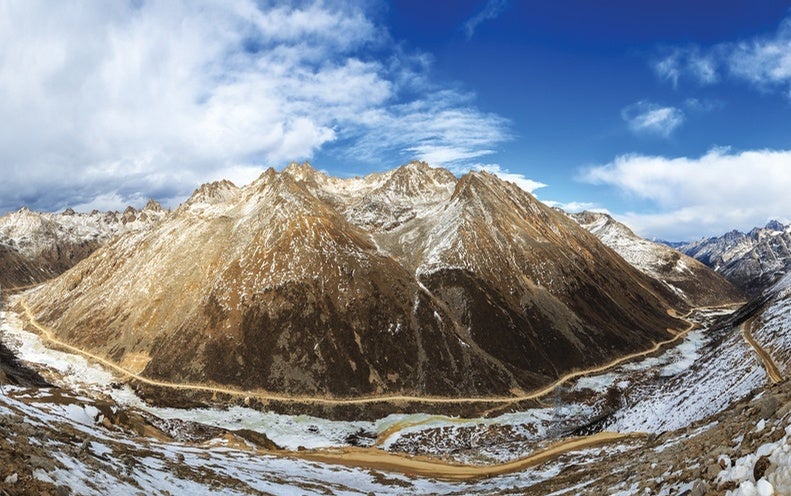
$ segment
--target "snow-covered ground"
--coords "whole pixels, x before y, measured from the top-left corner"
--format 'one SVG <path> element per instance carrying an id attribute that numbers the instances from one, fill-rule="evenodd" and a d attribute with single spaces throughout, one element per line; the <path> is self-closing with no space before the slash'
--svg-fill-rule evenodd
<path id="1" fill-rule="evenodd" d="M 778 441 L 763 444 L 754 452 L 732 461 L 726 458 L 721 457 L 721 462 L 727 467 L 717 476 L 720 482 L 731 481 L 739 485 L 736 489 L 727 492 L 727 496 L 766 496 L 791 494 L 791 424 L 785 428 L 785 436 Z M 765 473 L 756 480 L 754 469 L 757 461 L 763 457 L 767 457 L 768 464 Z M 763 430 L 765 426 L 761 424 L 756 426 L 756 430 Z"/>
<path id="2" fill-rule="evenodd" d="M 26 433 L 26 442 L 52 454 L 54 461 L 49 467 L 35 469 L 34 476 L 39 480 L 67 486 L 78 495 L 172 494 L 266 494 L 287 495 L 338 494 L 342 495 L 373 494 L 490 494 L 508 488 L 519 491 L 557 476 L 569 462 L 579 465 L 592 464 L 597 457 L 622 450 L 619 446 L 582 450 L 537 468 L 516 473 L 472 482 L 448 482 L 393 473 L 386 475 L 369 470 L 305 461 L 290 453 L 265 452 L 228 446 L 221 441 L 200 445 L 136 438 L 118 430 L 105 429 L 101 424 L 101 416 L 88 398 L 63 394 L 54 399 L 47 392 L 31 394 L 28 390 L 11 386 L 6 388 L 7 395 L 0 395 L 0 414 L 12 421 L 21 417 L 31 427 Z"/>
<path id="3" fill-rule="evenodd" d="M 778 282 L 774 288 L 775 295 L 773 304 L 766 309 L 753 325 L 752 335 L 760 345 L 765 348 L 783 375 L 788 376 L 791 371 L 791 322 L 789 322 L 791 314 L 791 272 Z"/>
<path id="4" fill-rule="evenodd" d="M 758 358 L 740 333 L 732 333 L 717 347 L 710 350 L 690 367 L 660 384 L 652 384 L 627 400 L 628 406 L 615 414 L 615 423 L 608 428 L 624 432 L 661 432 L 685 427 L 696 421 L 721 411 L 734 401 L 744 397 L 755 388 L 765 383 L 766 374 Z"/>

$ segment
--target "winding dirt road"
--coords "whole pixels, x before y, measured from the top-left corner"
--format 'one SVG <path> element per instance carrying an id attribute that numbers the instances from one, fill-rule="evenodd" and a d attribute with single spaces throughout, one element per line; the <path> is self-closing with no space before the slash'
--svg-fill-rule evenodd
<path id="1" fill-rule="evenodd" d="M 30 325 L 39 331 L 46 340 L 55 345 L 95 361 L 113 370 L 121 375 L 149 385 L 179 390 L 189 390 L 223 394 L 235 397 L 248 397 L 266 401 L 339 405 L 393 402 L 442 403 L 452 404 L 469 403 L 513 403 L 540 398 L 551 393 L 559 386 L 575 378 L 602 372 L 628 361 L 654 353 L 664 346 L 674 343 L 696 328 L 696 324 L 685 319 L 692 311 L 683 316 L 677 316 L 673 310 L 667 311 L 673 316 L 688 322 L 688 327 L 680 331 L 668 330 L 675 333 L 673 337 L 664 341 L 657 342 L 649 349 L 624 356 L 603 365 L 582 370 L 570 372 L 544 387 L 534 391 L 507 397 L 449 397 L 390 395 L 344 398 L 336 398 L 317 396 L 298 396 L 281 394 L 260 390 L 244 390 L 201 384 L 177 383 L 149 379 L 104 358 L 69 344 L 57 338 L 52 330 L 37 321 L 25 301 L 20 298 L 19 302 Z"/>
<path id="2" fill-rule="evenodd" d="M 771 382 L 774 384 L 781 382 L 783 378 L 781 373 L 769 354 L 764 348 L 760 346 L 751 334 L 753 322 L 756 320 L 754 316 L 743 323 L 743 333 L 747 341 L 757 353 L 761 360 Z"/>
<path id="3" fill-rule="evenodd" d="M 451 463 L 422 456 L 412 456 L 391 453 L 377 449 L 363 448 L 346 448 L 335 450 L 326 449 L 321 451 L 300 453 L 299 458 L 317 462 L 338 464 L 346 466 L 375 469 L 447 480 L 461 481 L 485 478 L 516 472 L 538 465 L 564 453 L 602 445 L 613 442 L 645 437 L 643 433 L 631 433 L 627 434 L 608 432 L 602 432 L 592 435 L 565 439 L 523 458 L 495 465 L 472 465 Z"/>

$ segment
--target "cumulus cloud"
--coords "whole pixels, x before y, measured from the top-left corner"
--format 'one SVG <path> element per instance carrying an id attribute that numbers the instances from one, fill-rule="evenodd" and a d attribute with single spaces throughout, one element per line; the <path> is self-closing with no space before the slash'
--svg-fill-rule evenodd
<path id="1" fill-rule="evenodd" d="M 0 206 L 0 212 L 24 205 L 48 211 L 74 205 L 111 207 L 142 203 L 148 195 L 172 204 L 191 192 L 199 182 L 225 177 L 241 184 L 259 175 L 263 167 L 313 157 L 318 151 L 333 150 L 375 163 L 421 158 L 443 165 L 461 164 L 487 154 L 509 137 L 507 120 L 476 109 L 471 95 L 452 86 L 432 82 L 430 56 L 404 52 L 358 3 L 315 0 L 291 4 L 233 0 L 160 0 L 88 3 L 76 8 L 70 4 L 32 1 L 0 3 Z"/>
<path id="2" fill-rule="evenodd" d="M 580 175 L 583 181 L 594 184 L 612 185 L 627 194 L 653 204 L 651 212 L 628 212 L 617 216 L 642 235 L 667 239 L 692 239 L 702 236 L 719 235 L 736 227 L 744 230 L 763 224 L 774 218 L 787 220 L 791 210 L 791 150 L 755 150 L 736 152 L 723 148 L 716 148 L 697 158 L 682 157 L 672 158 L 631 154 L 620 156 L 608 164 L 587 169 Z"/>
<path id="3" fill-rule="evenodd" d="M 735 42 L 720 43 L 709 47 L 703 47 L 695 45 L 667 48 L 653 63 L 653 67 L 658 76 L 677 86 L 681 79 L 686 78 L 703 85 L 714 84 L 726 78 L 746 82 L 764 91 L 779 90 L 786 92 L 791 98 L 791 16 L 782 22 L 775 33 Z"/>
<path id="4" fill-rule="evenodd" d="M 636 134 L 652 134 L 667 138 L 684 122 L 685 118 L 684 112 L 678 108 L 670 106 L 663 106 L 647 101 L 643 100 L 625 107 L 621 112 L 621 117 L 627 124 L 630 130 Z"/>
<path id="5" fill-rule="evenodd" d="M 463 24 L 462 28 L 467 38 L 468 39 L 472 38 L 477 27 L 483 22 L 497 18 L 504 12 L 508 5 L 508 0 L 488 0 L 481 11 L 477 13 Z"/>

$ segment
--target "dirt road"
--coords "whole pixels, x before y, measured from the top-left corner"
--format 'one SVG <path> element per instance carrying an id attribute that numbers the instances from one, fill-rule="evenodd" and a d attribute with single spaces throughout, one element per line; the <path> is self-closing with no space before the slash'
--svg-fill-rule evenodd
<path id="1" fill-rule="evenodd" d="M 566 439 L 521 459 L 494 465 L 464 465 L 426 457 L 390 453 L 377 448 L 346 448 L 293 452 L 279 452 L 279 456 L 292 457 L 325 463 L 389 471 L 448 480 L 469 480 L 490 477 L 519 471 L 545 462 L 564 453 L 614 442 L 640 437 L 644 434 L 627 434 L 602 432 L 589 436 Z M 697 327 L 695 323 L 687 320 L 688 328 L 679 331 L 670 339 L 655 344 L 649 349 L 622 357 L 600 366 L 568 373 L 551 384 L 539 390 L 509 397 L 473 397 L 461 398 L 390 395 L 373 397 L 339 398 L 292 396 L 262 391 L 246 391 L 202 384 L 180 384 L 146 378 L 104 358 L 64 342 L 56 337 L 51 329 L 37 321 L 25 301 L 20 298 L 19 302 L 30 325 L 39 331 L 45 340 L 56 346 L 91 359 L 124 376 L 150 385 L 181 390 L 193 390 L 269 400 L 311 403 L 342 404 L 356 404 L 391 401 L 396 402 L 477 403 L 510 403 L 542 397 L 550 393 L 560 385 L 576 377 L 601 372 L 630 360 L 654 353 L 664 346 L 675 342 Z M 689 313 L 680 318 L 685 320 Z"/>
<path id="2" fill-rule="evenodd" d="M 758 344 L 751 333 L 753 324 L 755 317 L 747 320 L 743 325 L 743 333 L 746 339 L 759 356 L 771 382 L 776 384 L 782 381 L 783 377 L 778 368 L 767 351 Z"/>
<path id="3" fill-rule="evenodd" d="M 362 448 L 347 448 L 300 453 L 299 458 L 325 463 L 333 463 L 347 466 L 397 472 L 446 480 L 470 480 L 491 477 L 519 471 L 538 465 L 564 453 L 614 442 L 644 437 L 645 434 L 634 433 L 626 434 L 607 432 L 601 432 L 593 435 L 566 439 L 528 456 L 509 462 L 493 465 L 475 465 L 457 464 L 420 456 L 412 456 L 390 453 L 378 449 Z"/>

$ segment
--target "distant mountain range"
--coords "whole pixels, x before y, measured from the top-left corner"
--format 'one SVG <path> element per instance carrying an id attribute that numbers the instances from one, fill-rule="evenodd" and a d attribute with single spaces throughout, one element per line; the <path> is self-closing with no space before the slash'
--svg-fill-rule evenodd
<path id="1" fill-rule="evenodd" d="M 787 226 L 773 219 L 763 228 L 756 227 L 747 233 L 734 230 L 719 237 L 703 239 L 678 246 L 678 250 L 702 262 L 721 274 L 750 296 L 756 295 L 791 271 L 791 225 Z"/>
<path id="2" fill-rule="evenodd" d="M 165 213 L 159 204 L 152 200 L 141 211 L 130 207 L 123 212 L 104 212 L 94 211 L 89 214 L 77 213 L 70 209 L 58 214 L 34 212 L 24 207 L 17 211 L 0 217 L 0 285 L 6 287 L 17 287 L 38 283 L 61 274 L 89 255 L 104 243 L 122 233 L 147 229 L 160 220 Z"/>
<path id="3" fill-rule="evenodd" d="M 328 176 L 305 164 L 292 164 L 280 173 L 270 169 L 249 185 L 240 188 L 227 181 L 203 185 L 186 202 L 154 225 L 117 237 L 69 271 L 26 296 L 38 318 L 55 329 L 64 339 L 153 379 L 219 384 L 297 394 L 350 396 L 391 393 L 446 396 L 507 394 L 547 384 L 570 370 L 600 364 L 672 336 L 668 330 L 687 326 L 667 313 L 670 306 L 680 311 L 701 303 L 735 301 L 739 293 L 709 271 L 677 254 L 663 254 L 638 270 L 566 214 L 549 208 L 515 185 L 485 172 L 471 172 L 458 179 L 446 170 L 415 161 L 397 169 L 360 178 L 342 179 Z M 668 284 L 657 277 L 661 271 L 680 274 Z M 689 282 L 700 275 L 712 284 L 698 287 Z"/>

